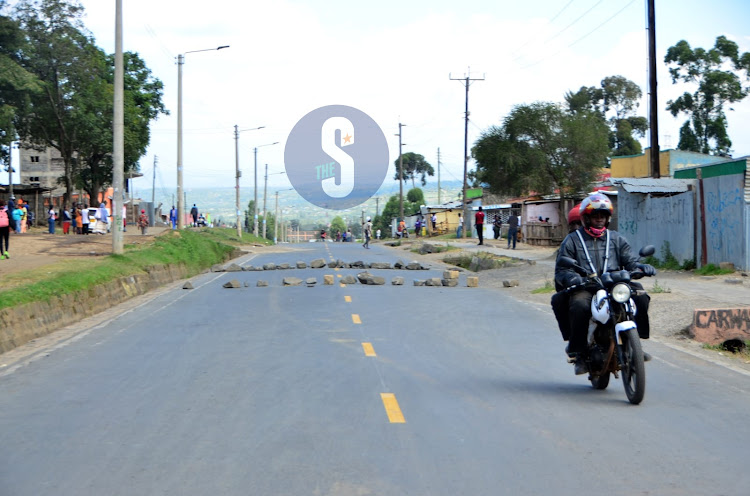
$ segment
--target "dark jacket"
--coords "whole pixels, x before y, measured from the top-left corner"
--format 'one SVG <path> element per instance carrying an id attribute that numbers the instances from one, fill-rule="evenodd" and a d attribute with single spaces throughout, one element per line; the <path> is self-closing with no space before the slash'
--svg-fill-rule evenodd
<path id="1" fill-rule="evenodd" d="M 608 230 L 609 234 L 610 251 L 607 268 L 603 270 L 603 266 L 606 250 L 605 242 L 606 238 L 606 233 L 600 238 L 591 237 L 582 227 L 578 229 L 582 236 L 589 254 L 598 274 L 621 269 L 634 270 L 639 260 L 638 255 L 633 252 L 627 240 L 616 231 Z M 592 271 L 578 236 L 574 230 L 563 241 L 558 252 L 558 262 L 562 255 L 573 259 L 588 272 Z M 576 280 L 578 275 L 574 270 L 563 268 L 557 263 L 555 269 L 555 284 L 558 291 L 570 286 L 572 281 Z"/>

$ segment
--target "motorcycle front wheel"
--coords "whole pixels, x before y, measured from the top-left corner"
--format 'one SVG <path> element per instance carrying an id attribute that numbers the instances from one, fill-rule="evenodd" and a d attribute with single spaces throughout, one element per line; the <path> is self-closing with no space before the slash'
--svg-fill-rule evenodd
<path id="1" fill-rule="evenodd" d="M 623 354 L 626 362 L 622 366 L 622 378 L 626 394 L 629 401 L 633 404 L 638 404 L 644 399 L 646 381 L 644 359 L 639 336 L 636 329 L 630 329 L 623 336 Z"/>

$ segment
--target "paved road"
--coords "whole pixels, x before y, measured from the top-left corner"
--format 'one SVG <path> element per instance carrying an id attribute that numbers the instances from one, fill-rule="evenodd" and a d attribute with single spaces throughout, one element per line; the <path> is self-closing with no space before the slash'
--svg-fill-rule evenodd
<path id="1" fill-rule="evenodd" d="M 646 399 L 639 407 L 628 404 L 620 382 L 613 380 L 607 391 L 595 391 L 565 363 L 553 316 L 495 290 L 466 288 L 464 274 L 458 288 L 413 287 L 411 280 L 442 274 L 438 268 L 430 271 L 375 271 L 387 277 L 405 275 L 407 286 L 322 286 L 323 274 L 356 274 L 357 270 L 312 269 L 270 272 L 208 273 L 194 278 L 191 292 L 175 286 L 142 305 L 19 368 L 0 374 L 0 485 L 1 495 L 345 495 L 570 494 L 747 495 L 750 479 L 747 467 L 750 378 L 651 342 L 650 349 L 659 358 L 649 363 Z M 365 251 L 358 244 L 314 244 L 296 247 L 297 252 L 243 257 L 242 264 L 308 261 L 318 257 L 395 262 L 397 254 L 377 246 Z M 317 287 L 280 287 L 282 276 L 318 277 Z M 234 277 L 250 286 L 225 290 L 220 285 Z M 270 288 L 254 287 L 260 277 L 269 281 Z"/>

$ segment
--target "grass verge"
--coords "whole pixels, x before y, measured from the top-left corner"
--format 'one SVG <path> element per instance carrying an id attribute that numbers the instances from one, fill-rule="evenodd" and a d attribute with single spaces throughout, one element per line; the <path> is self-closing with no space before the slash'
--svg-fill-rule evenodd
<path id="1" fill-rule="evenodd" d="M 180 232 L 168 231 L 156 238 L 151 244 L 138 246 L 126 245 L 124 254 L 101 257 L 90 260 L 65 261 L 31 270 L 12 274 L 2 279 L 2 286 L 7 289 L 0 290 L 0 309 L 40 301 L 48 301 L 54 297 L 91 289 L 99 285 L 127 276 L 145 273 L 149 267 L 160 265 L 184 265 L 189 275 L 194 275 L 214 264 L 226 261 L 235 248 L 227 242 L 232 237 L 223 231 L 232 231 L 228 229 L 207 229 L 202 231 L 185 230 Z M 234 239 L 239 243 L 235 232 Z"/>

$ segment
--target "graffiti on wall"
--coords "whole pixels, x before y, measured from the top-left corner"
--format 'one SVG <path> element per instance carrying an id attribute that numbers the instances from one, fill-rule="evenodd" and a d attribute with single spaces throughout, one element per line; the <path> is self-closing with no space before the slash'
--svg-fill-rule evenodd
<path id="1" fill-rule="evenodd" d="M 721 252 L 726 256 L 735 255 L 735 250 L 741 247 L 737 242 L 743 239 L 742 234 L 743 227 L 741 221 L 742 217 L 741 210 L 743 203 L 742 193 L 739 187 L 721 191 L 707 191 L 705 196 L 706 216 L 706 234 L 711 249 Z"/>

